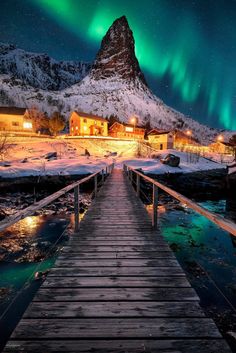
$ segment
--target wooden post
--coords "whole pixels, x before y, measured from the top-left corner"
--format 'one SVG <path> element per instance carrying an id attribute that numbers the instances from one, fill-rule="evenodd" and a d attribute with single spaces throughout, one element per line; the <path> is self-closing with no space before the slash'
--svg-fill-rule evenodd
<path id="1" fill-rule="evenodd" d="M 137 196 L 140 197 L 140 176 L 138 173 L 136 176 L 136 188 Z"/>
<path id="2" fill-rule="evenodd" d="M 108 171 L 108 167 L 106 166 L 105 171 L 107 177 Z"/>
<path id="3" fill-rule="evenodd" d="M 153 207 L 152 224 L 153 228 L 156 229 L 157 227 L 157 218 L 158 202 L 158 188 L 157 186 L 153 184 Z"/>
<path id="4" fill-rule="evenodd" d="M 76 234 L 79 230 L 79 186 L 76 186 L 74 189 L 74 219 L 75 225 L 74 230 Z"/>
<path id="5" fill-rule="evenodd" d="M 102 185 L 104 182 L 104 169 L 102 169 Z"/>
<path id="6" fill-rule="evenodd" d="M 95 175 L 94 180 L 94 195 L 96 198 L 98 190 L 97 175 Z"/>

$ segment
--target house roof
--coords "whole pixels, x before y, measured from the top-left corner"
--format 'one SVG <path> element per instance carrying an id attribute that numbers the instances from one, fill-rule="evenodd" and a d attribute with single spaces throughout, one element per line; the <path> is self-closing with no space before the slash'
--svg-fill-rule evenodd
<path id="1" fill-rule="evenodd" d="M 149 131 L 147 135 L 161 135 L 170 133 L 172 131 L 160 131 L 156 129 L 151 129 L 153 130 Z"/>
<path id="2" fill-rule="evenodd" d="M 78 111 L 74 111 L 75 113 L 81 117 L 86 118 L 88 118 L 101 121 L 105 122 L 109 123 L 108 122 L 105 118 L 91 114 L 86 113 L 84 112 Z"/>
<path id="3" fill-rule="evenodd" d="M 27 108 L 11 107 L 0 107 L 0 114 L 18 115 L 24 115 L 26 111 Z"/>
<path id="4" fill-rule="evenodd" d="M 117 124 L 123 126 L 128 127 L 132 127 L 133 129 L 134 125 L 135 124 L 129 124 L 118 122 L 114 122 L 110 128 L 111 130 L 113 126 Z M 143 130 L 145 130 L 145 128 L 138 126 L 135 125 L 135 128 Z"/>
<path id="5" fill-rule="evenodd" d="M 226 142 L 220 141 L 220 143 L 228 147 L 234 147 L 234 145 L 232 143 L 228 142 Z"/>

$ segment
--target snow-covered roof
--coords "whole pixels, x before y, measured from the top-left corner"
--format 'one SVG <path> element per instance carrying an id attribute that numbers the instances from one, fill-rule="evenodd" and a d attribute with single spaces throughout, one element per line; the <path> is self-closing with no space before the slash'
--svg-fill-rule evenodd
<path id="1" fill-rule="evenodd" d="M 134 127 L 134 124 L 130 124 L 118 122 L 114 122 L 110 128 L 108 129 L 110 130 L 114 129 L 113 128 L 116 124 L 119 125 L 126 127 Z M 135 129 L 139 129 L 144 131 L 145 129 L 145 128 L 135 125 Z"/>
<path id="2" fill-rule="evenodd" d="M 172 131 L 160 131 L 156 129 L 152 129 L 152 130 L 148 132 L 148 135 L 161 135 L 170 133 Z"/>
<path id="3" fill-rule="evenodd" d="M 0 107 L 0 114 L 18 115 L 24 115 L 26 111 L 27 108 L 13 107 Z"/>
<path id="4" fill-rule="evenodd" d="M 108 121 L 104 118 L 100 116 L 92 115 L 94 114 L 89 114 L 84 112 L 78 111 L 74 111 L 74 113 L 76 113 L 79 117 L 88 118 L 101 121 L 108 123 Z"/>

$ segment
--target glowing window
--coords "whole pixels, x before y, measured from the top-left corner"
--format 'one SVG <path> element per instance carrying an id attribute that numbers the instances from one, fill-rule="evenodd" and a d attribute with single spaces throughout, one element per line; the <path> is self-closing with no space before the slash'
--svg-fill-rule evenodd
<path id="1" fill-rule="evenodd" d="M 30 122 L 24 122 L 23 124 L 23 128 L 28 129 L 32 129 L 32 123 Z"/>
<path id="2" fill-rule="evenodd" d="M 125 127 L 125 131 L 129 132 L 133 132 L 134 128 L 133 130 L 133 127 Z"/>
<path id="3" fill-rule="evenodd" d="M 72 126 L 71 130 L 73 131 L 74 129 Z"/>
<path id="4" fill-rule="evenodd" d="M 76 130 L 78 130 L 78 126 L 76 126 Z"/>

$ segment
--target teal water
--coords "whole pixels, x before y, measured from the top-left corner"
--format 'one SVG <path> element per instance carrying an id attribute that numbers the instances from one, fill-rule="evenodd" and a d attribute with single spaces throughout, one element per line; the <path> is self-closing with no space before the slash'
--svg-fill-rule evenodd
<path id="1" fill-rule="evenodd" d="M 207 219 L 188 208 L 180 206 L 174 207 L 163 203 L 159 209 L 159 225 L 164 237 L 170 245 L 179 261 L 184 269 L 191 283 L 198 293 L 201 300 L 201 304 L 209 315 L 215 319 L 220 329 L 225 333 L 230 330 L 236 330 L 236 237 L 232 236 Z M 235 208 L 230 208 L 225 200 L 217 201 L 206 201 L 199 203 L 204 207 L 211 211 L 235 220 L 236 216 Z"/>

